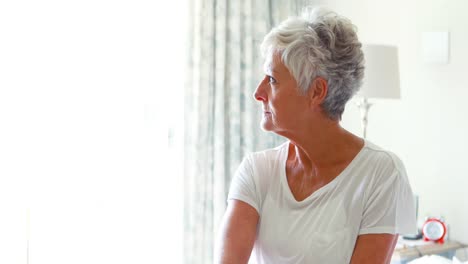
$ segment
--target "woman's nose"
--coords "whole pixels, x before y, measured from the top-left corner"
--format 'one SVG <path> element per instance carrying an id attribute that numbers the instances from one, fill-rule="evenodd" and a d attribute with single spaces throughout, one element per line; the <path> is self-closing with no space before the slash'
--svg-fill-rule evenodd
<path id="1" fill-rule="evenodd" d="M 266 80 L 262 80 L 257 87 L 253 95 L 255 100 L 262 101 L 266 101 L 266 96 L 265 91 L 263 86 L 265 81 Z"/>

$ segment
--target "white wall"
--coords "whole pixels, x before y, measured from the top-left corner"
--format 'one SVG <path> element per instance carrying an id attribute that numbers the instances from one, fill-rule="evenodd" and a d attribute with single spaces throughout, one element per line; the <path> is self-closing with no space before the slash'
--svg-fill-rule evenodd
<path id="1" fill-rule="evenodd" d="M 468 74 L 468 14 L 468 2 L 463 0 L 418 0 L 408 1 L 398 0 L 394 1 L 372 0 L 331 0 L 320 2 L 341 14 L 348 17 L 357 25 L 362 43 L 390 44 L 399 46 L 402 98 L 398 100 L 372 100 L 375 104 L 370 111 L 368 131 L 368 139 L 397 153 L 405 162 L 411 183 L 415 192 L 420 196 L 420 219 L 428 215 L 445 217 L 449 227 L 450 238 L 468 243 L 468 173 L 466 168 L 468 144 L 468 109 L 466 108 L 468 96 L 467 78 Z M 433 65 L 424 63 L 421 54 L 421 33 L 431 31 L 450 31 L 450 63 L 443 65 Z M 349 103 L 343 119 L 343 125 L 355 133 L 361 133 L 359 112 L 355 104 Z"/>
<path id="2" fill-rule="evenodd" d="M 183 90 L 182 72 L 184 43 L 184 1 L 165 1 L 163 9 L 158 2 L 141 0 L 125 1 L 94 0 L 72 1 L 0 1 L 0 263 L 17 264 L 26 263 L 26 246 L 27 230 L 26 211 L 30 210 L 30 263 L 38 264 L 87 263 L 182 263 L 182 191 L 180 162 L 171 159 L 175 154 L 168 149 L 168 132 L 169 114 L 182 120 L 182 96 L 173 93 L 178 89 Z"/>

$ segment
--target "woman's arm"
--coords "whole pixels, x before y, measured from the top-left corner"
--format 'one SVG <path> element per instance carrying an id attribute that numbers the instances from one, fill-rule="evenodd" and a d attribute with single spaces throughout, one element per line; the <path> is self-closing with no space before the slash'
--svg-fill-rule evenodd
<path id="1" fill-rule="evenodd" d="M 371 264 L 380 263 L 384 264 L 390 263 L 398 237 L 398 235 L 388 234 L 366 234 L 358 236 L 353 254 L 351 259 L 350 264 Z"/>
<path id="2" fill-rule="evenodd" d="M 226 211 L 223 218 L 215 252 L 215 264 L 246 264 L 250 257 L 256 237 L 257 227 L 259 216 L 257 212 L 253 207 L 246 203 L 238 200 L 230 200 Z"/>

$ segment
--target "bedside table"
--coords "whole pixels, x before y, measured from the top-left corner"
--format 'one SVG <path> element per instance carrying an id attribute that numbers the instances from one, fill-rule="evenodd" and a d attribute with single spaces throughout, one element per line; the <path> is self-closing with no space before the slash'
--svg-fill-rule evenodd
<path id="1" fill-rule="evenodd" d="M 391 264 L 405 264 L 410 261 L 425 255 L 438 255 L 449 258 L 451 260 L 455 254 L 456 250 L 467 246 L 455 241 L 447 241 L 443 244 L 439 244 L 432 242 L 425 242 L 421 240 L 416 241 L 406 240 L 398 240 L 398 244 L 394 251 L 391 262 Z"/>

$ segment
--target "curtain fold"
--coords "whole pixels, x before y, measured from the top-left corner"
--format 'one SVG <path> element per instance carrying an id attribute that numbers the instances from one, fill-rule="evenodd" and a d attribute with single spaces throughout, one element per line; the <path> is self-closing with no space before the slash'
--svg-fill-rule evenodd
<path id="1" fill-rule="evenodd" d="M 276 146 L 286 140 L 272 133 L 263 132 L 260 128 L 261 105 L 253 99 L 253 94 L 259 81 L 263 78 L 262 60 L 259 46 L 266 33 L 281 20 L 292 14 L 298 13 L 298 1 L 275 0 L 191 0 L 189 10 L 187 80 L 185 92 L 184 187 L 184 263 L 197 264 L 213 263 L 214 239 L 226 206 L 226 199 L 231 179 L 237 167 L 246 153 Z"/>

